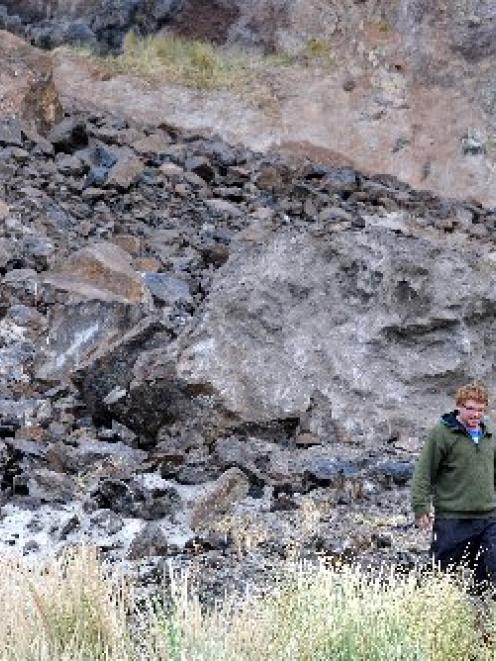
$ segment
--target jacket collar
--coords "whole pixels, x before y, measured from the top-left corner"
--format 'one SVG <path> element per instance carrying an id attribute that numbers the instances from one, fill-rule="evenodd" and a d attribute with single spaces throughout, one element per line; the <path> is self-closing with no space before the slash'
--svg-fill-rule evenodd
<path id="1" fill-rule="evenodd" d="M 454 410 L 441 416 L 441 421 L 445 426 L 454 431 L 459 431 L 463 433 L 468 436 L 470 436 L 467 430 L 457 419 L 458 411 Z M 485 422 L 481 421 L 481 429 L 483 433 L 483 437 L 488 436 L 488 437 L 492 436 L 492 433 Z"/>

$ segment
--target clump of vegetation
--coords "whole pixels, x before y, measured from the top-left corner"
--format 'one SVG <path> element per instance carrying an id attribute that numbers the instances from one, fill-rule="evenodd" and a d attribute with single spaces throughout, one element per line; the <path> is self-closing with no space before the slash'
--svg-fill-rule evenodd
<path id="1" fill-rule="evenodd" d="M 234 86 L 246 80 L 249 76 L 253 63 L 249 55 L 240 51 L 222 49 L 211 43 L 187 39 L 172 35 L 156 35 L 139 38 L 131 31 L 125 38 L 122 54 L 105 59 L 107 65 L 117 72 L 131 72 L 145 77 L 162 79 L 204 89 Z"/>
<path id="2" fill-rule="evenodd" d="M 14 559 L 0 558 L 0 659 L 7 661 L 74 661 L 90 659 L 126 659 L 130 648 L 128 632 L 127 613 L 132 600 L 131 592 L 124 583 L 105 577 L 95 551 L 88 549 L 78 549 L 46 564 L 29 568 Z"/>
<path id="3" fill-rule="evenodd" d="M 332 63 L 332 52 L 330 46 L 325 40 L 318 38 L 311 38 L 306 44 L 302 54 L 304 60 L 308 62 L 317 60 L 328 65 Z"/>
<path id="4" fill-rule="evenodd" d="M 277 582 L 277 587 L 264 596 L 229 597 L 215 607 L 205 607 L 185 574 L 174 575 L 164 598 L 138 601 L 129 585 L 106 574 L 94 551 L 82 548 L 34 569 L 8 559 L 0 560 L 0 659 L 7 661 L 134 661 L 138 659 L 160 661 L 184 660 L 199 661 L 351 661 L 452 661 L 481 661 L 495 657 L 487 644 L 487 636 L 495 633 L 494 612 L 486 609 L 485 639 L 476 625 L 481 613 L 470 601 L 463 580 L 434 572 L 427 576 L 417 572 L 401 573 L 394 571 L 372 573 L 348 566 L 309 568 L 298 565 L 287 566 Z"/>
<path id="5" fill-rule="evenodd" d="M 390 34 L 393 30 L 393 28 L 390 22 L 385 19 L 380 19 L 382 20 L 377 21 L 373 26 L 377 32 L 381 33 L 382 35 L 386 35 Z"/>

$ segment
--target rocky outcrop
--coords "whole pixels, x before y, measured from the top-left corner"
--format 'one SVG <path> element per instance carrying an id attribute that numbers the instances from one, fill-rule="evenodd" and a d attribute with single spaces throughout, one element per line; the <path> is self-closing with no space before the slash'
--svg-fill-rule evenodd
<path id="1" fill-rule="evenodd" d="M 156 31 L 175 16 L 182 6 L 182 0 L 127 0 L 120 2 L 109 0 L 102 2 L 79 0 L 55 0 L 48 2 L 33 0 L 4 0 L 0 6 L 0 24 L 9 29 L 18 31 L 35 45 L 45 48 L 51 48 L 67 43 L 100 47 L 105 51 L 109 49 L 119 49 L 127 32 L 131 30 L 143 35 Z"/>

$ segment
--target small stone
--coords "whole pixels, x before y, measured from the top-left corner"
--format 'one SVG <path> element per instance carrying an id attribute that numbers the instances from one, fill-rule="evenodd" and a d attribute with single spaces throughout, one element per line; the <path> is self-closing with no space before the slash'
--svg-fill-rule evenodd
<path id="1" fill-rule="evenodd" d="M 90 518 L 91 523 L 98 527 L 102 532 L 108 535 L 114 535 L 121 531 L 124 526 L 123 520 L 121 516 L 109 509 L 102 509 L 96 511 Z"/>
<path id="2" fill-rule="evenodd" d="M 350 92 L 354 90 L 356 86 L 356 81 L 350 76 L 344 79 L 342 86 L 343 90 L 347 92 Z"/>
<path id="3" fill-rule="evenodd" d="M 169 542 L 159 523 L 151 522 L 145 525 L 132 541 L 127 556 L 128 560 L 137 560 L 150 557 L 167 555 L 169 547 Z"/>
<path id="4" fill-rule="evenodd" d="M 109 170 L 106 182 L 107 187 L 114 187 L 120 190 L 127 190 L 130 188 L 140 180 L 144 171 L 144 164 L 137 158 L 130 156 L 121 159 Z"/>
<path id="5" fill-rule="evenodd" d="M 2 221 L 6 219 L 10 212 L 10 208 L 9 207 L 4 201 L 0 199 L 0 221 Z"/>
<path id="6" fill-rule="evenodd" d="M 205 204 L 209 210 L 215 213 L 228 217 L 234 218 L 238 218 L 244 215 L 244 212 L 239 207 L 232 203 L 226 200 L 218 199 L 205 200 Z"/>
<path id="7" fill-rule="evenodd" d="M 249 488 L 249 482 L 244 472 L 237 468 L 233 467 L 224 472 L 214 484 L 211 490 L 201 499 L 195 503 L 191 516 L 191 526 L 194 530 L 200 528 L 227 511 L 237 502 L 242 499 L 248 494 Z"/>
<path id="8" fill-rule="evenodd" d="M 141 257 L 133 260 L 133 266 L 136 271 L 141 272 L 157 273 L 160 270 L 161 266 L 160 262 L 154 258 L 145 257 Z"/>
<path id="9" fill-rule="evenodd" d="M 25 543 L 25 544 L 22 551 L 24 555 L 30 554 L 31 553 L 35 553 L 40 550 L 40 546 L 39 543 L 34 540 L 30 540 Z"/>
<path id="10" fill-rule="evenodd" d="M 173 163 L 165 163 L 159 167 L 159 172 L 167 177 L 177 177 L 183 174 L 184 172 L 183 168 Z"/>
<path id="11" fill-rule="evenodd" d="M 63 524 L 59 532 L 59 539 L 62 540 L 66 539 L 69 535 L 80 527 L 80 521 L 77 515 L 73 515 Z"/>
<path id="12" fill-rule="evenodd" d="M 141 252 L 141 242 L 140 238 L 135 236 L 124 234 L 115 235 L 112 239 L 112 243 L 118 246 L 134 257 L 138 257 Z"/>

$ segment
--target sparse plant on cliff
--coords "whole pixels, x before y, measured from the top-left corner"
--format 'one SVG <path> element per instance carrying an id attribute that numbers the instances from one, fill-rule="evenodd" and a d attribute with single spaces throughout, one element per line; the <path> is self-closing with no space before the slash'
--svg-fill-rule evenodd
<path id="1" fill-rule="evenodd" d="M 330 46 L 325 40 L 317 38 L 311 38 L 306 44 L 303 50 L 302 55 L 305 61 L 309 62 L 317 60 L 325 64 L 332 64 L 332 52 Z"/>

